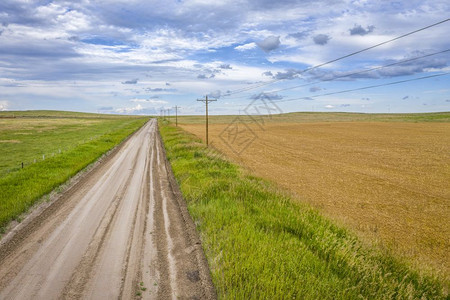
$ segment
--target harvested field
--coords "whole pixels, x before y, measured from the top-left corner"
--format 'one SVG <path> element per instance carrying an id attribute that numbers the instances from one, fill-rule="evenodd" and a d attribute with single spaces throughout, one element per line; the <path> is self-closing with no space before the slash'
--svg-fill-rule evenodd
<path id="1" fill-rule="evenodd" d="M 450 271 L 449 253 L 450 193 L 450 154 L 448 150 L 450 143 L 450 123 L 446 122 L 310 122 L 306 123 L 270 122 L 260 126 L 253 124 L 235 126 L 237 130 L 224 132 L 228 124 L 211 124 L 209 129 L 212 145 L 259 176 L 275 182 L 294 193 L 299 201 L 308 202 L 339 223 L 347 225 L 366 241 L 404 258 L 423 269 L 433 269 L 448 279 Z M 204 124 L 181 124 L 182 128 L 204 139 Z M 237 146 L 239 140 L 250 142 L 252 135 L 254 139 L 247 148 Z"/>

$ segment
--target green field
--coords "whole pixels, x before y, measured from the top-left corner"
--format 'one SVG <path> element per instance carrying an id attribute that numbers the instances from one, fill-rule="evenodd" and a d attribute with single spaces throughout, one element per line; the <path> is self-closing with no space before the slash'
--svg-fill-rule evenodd
<path id="1" fill-rule="evenodd" d="M 11 220 L 16 219 L 40 198 L 65 182 L 81 170 L 118 144 L 147 121 L 149 117 L 136 117 L 49 111 L 28 111 L 26 112 L 0 112 L 0 176 L 0 228 L 4 228 Z"/>
<path id="2" fill-rule="evenodd" d="M 290 194 L 271 183 L 250 175 L 240 167 L 231 163 L 219 153 L 206 148 L 200 139 L 160 120 L 160 129 L 170 163 L 200 234 L 216 288 L 221 299 L 447 299 L 449 286 L 438 279 L 413 269 L 389 255 L 369 246 L 362 242 L 351 232 L 333 223 L 306 204 L 294 201 Z"/>

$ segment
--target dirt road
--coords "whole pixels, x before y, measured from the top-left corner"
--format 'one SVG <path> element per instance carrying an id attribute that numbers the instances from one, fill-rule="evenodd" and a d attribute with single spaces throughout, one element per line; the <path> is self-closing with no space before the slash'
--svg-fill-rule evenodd
<path id="1" fill-rule="evenodd" d="M 0 245 L 0 299 L 81 299 L 208 299 L 215 298 L 215 292 L 209 277 L 209 271 L 195 228 L 171 173 L 157 130 L 156 121 L 152 119 L 109 157 L 72 187 L 57 201 L 13 235 L 5 237 Z"/>

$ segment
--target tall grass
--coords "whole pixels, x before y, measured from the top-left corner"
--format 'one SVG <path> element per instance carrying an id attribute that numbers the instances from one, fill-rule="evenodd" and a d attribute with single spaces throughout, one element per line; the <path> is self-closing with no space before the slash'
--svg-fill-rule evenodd
<path id="1" fill-rule="evenodd" d="M 117 118 L 114 122 L 98 123 L 90 130 L 79 128 L 80 135 L 75 134 L 72 127 L 68 130 L 61 130 L 61 126 L 42 135 L 35 134 L 33 142 L 27 143 L 28 135 L 15 151 L 25 157 L 31 155 L 27 152 L 33 151 L 33 147 L 27 148 L 29 144 L 40 144 L 45 148 L 58 148 L 58 143 L 66 143 L 67 138 L 72 138 L 71 142 L 74 146 L 65 151 L 28 165 L 22 169 L 17 168 L 0 178 L 0 228 L 5 227 L 11 220 L 16 219 L 39 199 L 63 183 L 118 144 L 128 136 L 142 126 L 149 118 Z M 77 140 L 84 136 L 88 138 L 81 143 Z M 84 135 L 93 132 L 97 134 L 93 137 Z M 6 133 L 2 136 L 6 136 L 12 133 Z M 84 127 L 82 122 L 80 127 Z M 5 158 L 1 161 L 9 160 Z M 14 155 L 12 151 L 10 156 Z"/>
<path id="2" fill-rule="evenodd" d="M 212 150 L 206 149 L 199 139 L 177 128 L 160 122 L 160 130 L 172 168 L 188 205 L 189 210 L 197 225 L 210 266 L 212 277 L 220 298 L 225 299 L 419 299 L 442 299 L 446 297 L 443 286 L 437 279 L 425 276 L 390 257 L 364 245 L 351 232 L 337 226 L 310 207 L 292 201 L 289 195 L 270 183 L 250 175 Z"/>

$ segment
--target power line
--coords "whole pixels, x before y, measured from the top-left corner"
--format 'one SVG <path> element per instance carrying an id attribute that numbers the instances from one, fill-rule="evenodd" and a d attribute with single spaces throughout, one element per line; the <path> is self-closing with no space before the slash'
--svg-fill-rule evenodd
<path id="1" fill-rule="evenodd" d="M 177 122 L 178 116 L 178 109 L 181 107 L 178 106 L 173 107 L 175 108 L 176 122 L 176 126 L 178 126 L 178 120 Z"/>
<path id="2" fill-rule="evenodd" d="M 324 63 L 317 65 L 305 70 L 309 71 L 323 66 L 355 55 L 374 48 L 378 47 L 397 40 L 402 38 L 413 34 L 427 29 L 441 24 L 446 22 L 450 20 L 450 18 L 444 20 L 425 27 L 419 29 L 402 35 L 384 42 L 379 43 L 373 46 L 357 51 L 344 56 Z"/>
<path id="3" fill-rule="evenodd" d="M 375 48 L 411 35 L 430 28 L 444 23 L 450 21 L 450 17 L 446 19 L 438 22 L 421 28 L 407 33 L 389 40 L 385 41 L 363 49 L 359 50 L 338 58 L 316 65 L 297 72 L 297 74 L 301 74 L 321 67 L 338 61 L 358 54 Z M 254 87 L 249 87 L 236 90 L 228 93 L 223 96 L 224 97 L 230 96 L 239 93 L 258 88 L 263 86 L 272 84 L 286 79 L 284 78 L 280 78 L 253 86 Z"/>
<path id="4" fill-rule="evenodd" d="M 426 76 L 410 79 L 391 82 L 382 84 L 374 85 L 367 86 L 353 89 L 349 89 L 340 91 L 327 93 L 305 97 L 294 98 L 281 100 L 273 100 L 274 103 L 288 102 L 292 101 L 303 100 L 309 100 L 312 98 L 314 98 L 339 94 L 357 91 L 386 86 L 399 84 L 409 82 L 422 80 L 432 78 L 444 76 L 450 74 L 450 72 L 445 72 L 447 73 L 443 73 L 432 75 Z M 236 105 L 234 106 L 241 107 L 246 106 L 248 105 Z"/>
<path id="5" fill-rule="evenodd" d="M 409 82 L 422 80 L 432 78 L 448 75 L 450 74 L 450 72 L 445 72 L 447 73 L 443 73 L 432 75 L 426 76 L 410 79 L 398 81 L 391 82 L 382 84 L 374 85 L 363 87 L 353 89 L 349 89 L 336 92 L 332 92 L 308 97 L 303 97 L 288 99 L 283 100 L 273 101 L 275 103 L 292 101 L 301 100 L 309 100 L 310 98 L 314 98 L 332 95 L 345 93 L 362 90 L 381 87 L 386 86 L 399 84 Z"/>
<path id="6" fill-rule="evenodd" d="M 440 54 L 447 52 L 450 52 L 450 49 L 446 49 L 441 51 L 421 56 L 403 60 L 398 62 L 393 63 L 368 69 L 354 72 L 336 76 L 327 79 L 323 79 L 316 81 L 312 82 L 285 88 L 277 90 L 271 91 L 271 93 L 277 93 L 283 91 L 290 90 L 315 84 L 322 83 L 320 82 L 332 81 L 336 79 L 339 79 L 352 76 L 370 72 L 373 71 L 378 70 L 397 65 L 402 64 L 413 61 L 432 56 Z"/>
<path id="7" fill-rule="evenodd" d="M 337 76 L 327 79 L 322 79 L 317 81 L 295 86 L 290 87 L 277 90 L 270 92 L 273 93 L 277 93 L 281 91 L 291 90 L 294 89 L 323 82 L 330 81 L 364 73 L 382 69 L 396 65 L 402 64 L 424 58 L 429 57 L 447 52 L 450 52 L 450 49 L 444 50 L 417 57 L 412 58 L 403 60 L 398 62 L 392 63 L 385 65 L 364 70 L 358 71 Z M 319 94 L 321 95 L 316 95 L 308 97 L 302 97 L 297 99 L 306 99 L 313 98 L 319 96 L 324 96 L 330 94 Z M 416 77 L 415 79 L 399 81 L 398 83 L 402 83 L 404 82 L 418 80 Z M 275 101 L 278 102 L 284 102 L 285 100 Z M 240 97 L 238 98 L 234 98 L 232 99 L 246 98 L 244 97 Z M 239 107 L 246 105 L 235 105 Z M 425 76 L 424 79 L 429 78 L 428 76 Z M 383 86 L 381 85 L 377 85 L 373 87 Z M 431 75 L 432 78 L 436 75 Z M 438 76 L 442 76 L 439 73 Z M 365 87 L 360 89 L 366 89 Z M 360 88 L 354 89 L 359 90 Z M 341 92 L 336 92 L 339 93 Z"/>

